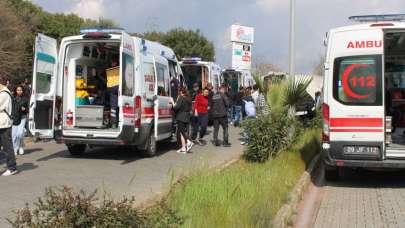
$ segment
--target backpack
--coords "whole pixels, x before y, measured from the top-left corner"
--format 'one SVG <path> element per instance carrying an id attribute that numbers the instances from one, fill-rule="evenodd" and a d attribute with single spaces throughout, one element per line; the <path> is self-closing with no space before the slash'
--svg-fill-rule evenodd
<path id="1" fill-rule="evenodd" d="M 252 101 L 244 101 L 245 105 L 245 112 L 248 118 L 249 117 L 256 117 L 256 112 L 255 103 Z"/>
<path id="2" fill-rule="evenodd" d="M 10 92 L 4 90 L 0 92 L 4 92 L 6 93 L 10 96 L 12 104 L 12 111 L 13 112 L 9 113 L 5 110 L 3 110 L 10 119 L 12 120 L 14 126 L 15 125 L 19 125 L 21 122 L 21 114 L 19 110 L 19 108 L 16 102 L 14 97 L 12 96 Z"/>

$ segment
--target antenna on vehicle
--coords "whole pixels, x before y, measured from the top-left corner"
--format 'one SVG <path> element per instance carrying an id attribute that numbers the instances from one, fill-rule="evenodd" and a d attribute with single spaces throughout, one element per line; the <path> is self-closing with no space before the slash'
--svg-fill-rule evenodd
<path id="1" fill-rule="evenodd" d="M 359 23 L 367 22 L 371 22 L 390 21 L 405 21 L 405 14 L 384 14 L 382 15 L 367 15 L 353 16 L 349 17 L 349 20 L 356 22 L 361 22 Z"/>

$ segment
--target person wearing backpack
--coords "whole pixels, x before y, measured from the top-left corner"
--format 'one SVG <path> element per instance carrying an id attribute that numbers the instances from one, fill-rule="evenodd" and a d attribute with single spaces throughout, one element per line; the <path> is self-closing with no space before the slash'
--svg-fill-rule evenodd
<path id="1" fill-rule="evenodd" d="M 223 146 L 227 147 L 231 146 L 231 145 L 228 140 L 228 117 L 227 117 L 230 104 L 229 98 L 226 96 L 225 91 L 225 86 L 221 86 L 219 92 L 215 93 L 209 101 L 209 108 L 211 112 L 214 126 L 213 139 L 212 143 L 216 146 L 220 146 L 218 139 L 219 127 L 221 126 L 223 130 Z"/>
<path id="2" fill-rule="evenodd" d="M 22 155 L 24 154 L 24 148 L 23 150 L 24 142 L 24 132 L 25 124 L 27 119 L 28 107 L 28 100 L 25 94 L 24 95 L 24 90 L 22 85 L 20 85 L 15 88 L 14 95 L 14 106 L 15 108 L 13 116 L 12 137 L 15 155 L 19 154 Z"/>
<path id="3" fill-rule="evenodd" d="M 13 148 L 12 138 L 13 112 L 12 114 L 13 106 L 13 98 L 11 94 L 6 85 L 8 78 L 4 75 L 0 73 L 0 147 L 2 147 L 5 154 L 7 167 L 6 171 L 2 173 L 2 176 L 10 176 L 18 173 L 16 164 L 16 160 Z"/>
<path id="4" fill-rule="evenodd" d="M 246 118 L 256 118 L 256 107 L 255 102 L 252 96 L 251 91 L 252 90 L 246 90 L 246 93 L 244 98 L 243 99 L 243 104 L 244 102 L 243 108 L 244 106 L 243 110 Z"/>
<path id="5" fill-rule="evenodd" d="M 243 108 L 243 112 L 246 120 L 248 118 L 252 119 L 255 119 L 256 117 L 256 106 L 254 100 L 252 96 L 251 90 L 246 90 L 245 95 L 245 96 L 243 99 L 243 104 L 244 102 Z M 246 133 L 247 132 L 242 132 L 242 134 L 244 139 L 245 140 L 241 142 L 241 145 L 245 145 L 246 143 L 246 139 L 250 138 L 249 137 Z"/>

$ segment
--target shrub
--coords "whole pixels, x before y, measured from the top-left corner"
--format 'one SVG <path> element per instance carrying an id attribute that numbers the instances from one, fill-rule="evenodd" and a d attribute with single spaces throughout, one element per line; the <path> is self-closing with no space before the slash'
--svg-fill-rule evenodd
<path id="1" fill-rule="evenodd" d="M 172 227 L 181 223 L 181 219 L 173 212 L 159 204 L 157 207 L 144 211 L 137 210 L 134 206 L 134 198 L 126 198 L 117 202 L 106 196 L 100 201 L 95 197 L 96 191 L 91 194 L 86 194 L 83 190 L 78 193 L 73 192 L 71 188 L 65 187 L 60 188 L 47 188 L 44 197 L 39 199 L 35 204 L 35 208 L 31 210 L 28 205 L 24 208 L 15 212 L 15 219 L 8 219 L 9 223 L 14 227 L 39 227 L 43 228 L 74 227 Z M 160 220 L 155 217 L 155 212 L 158 212 Z"/>
<path id="2" fill-rule="evenodd" d="M 287 146 L 294 137 L 294 127 L 291 127 L 294 121 L 291 120 L 285 112 L 276 112 L 272 111 L 270 115 L 260 116 L 255 119 L 246 119 L 242 125 L 245 133 L 248 137 L 246 138 L 247 146 L 244 152 L 244 158 L 249 161 L 256 162 L 263 162 L 267 161 L 271 157 L 276 156 L 278 151 Z"/>
<path id="3" fill-rule="evenodd" d="M 282 111 L 286 108 L 283 103 L 286 86 L 286 82 L 285 81 L 281 81 L 281 82 L 271 84 L 269 87 L 267 95 L 267 101 L 269 106 L 271 110 L 277 112 Z"/>

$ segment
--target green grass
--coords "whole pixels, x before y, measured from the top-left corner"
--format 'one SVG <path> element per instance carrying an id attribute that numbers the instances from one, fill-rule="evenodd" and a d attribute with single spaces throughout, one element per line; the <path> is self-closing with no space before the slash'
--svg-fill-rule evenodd
<path id="1" fill-rule="evenodd" d="M 214 172 L 207 170 L 199 170 L 179 184 L 175 185 L 168 197 L 167 201 L 170 208 L 178 212 L 185 220 L 184 227 L 267 227 L 271 226 L 272 219 L 280 208 L 288 199 L 289 193 L 300 177 L 315 154 L 319 152 L 319 130 L 308 130 L 292 148 L 287 151 L 284 151 L 276 158 L 263 164 L 248 163 L 244 161 L 240 161 L 225 169 L 218 172 Z"/>

